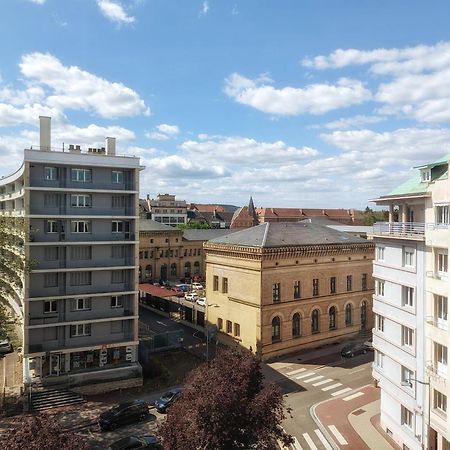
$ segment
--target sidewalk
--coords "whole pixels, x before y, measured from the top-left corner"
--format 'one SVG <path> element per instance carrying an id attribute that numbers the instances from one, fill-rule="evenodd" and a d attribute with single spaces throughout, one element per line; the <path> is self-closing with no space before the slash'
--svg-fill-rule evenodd
<path id="1" fill-rule="evenodd" d="M 314 406 L 312 410 L 316 417 L 316 421 L 324 433 L 336 443 L 336 448 L 344 448 L 347 450 L 397 450 L 374 425 L 375 419 L 378 414 L 380 409 L 379 390 L 372 386 L 366 386 L 351 395 L 341 397 L 327 400 Z"/>

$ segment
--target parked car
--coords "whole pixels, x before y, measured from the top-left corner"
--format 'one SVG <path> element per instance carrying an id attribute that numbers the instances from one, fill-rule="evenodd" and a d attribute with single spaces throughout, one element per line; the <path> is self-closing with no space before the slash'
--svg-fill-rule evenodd
<path id="1" fill-rule="evenodd" d="M 133 400 L 135 401 L 122 403 L 101 414 L 98 422 L 102 431 L 107 430 L 113 430 L 125 424 L 137 422 L 146 418 L 149 416 L 149 405 L 144 400 Z"/>
<path id="2" fill-rule="evenodd" d="M 201 297 L 197 299 L 196 302 L 198 305 L 206 307 L 206 299 L 205 297 Z"/>
<path id="3" fill-rule="evenodd" d="M 173 287 L 171 288 L 167 288 L 169 289 L 174 293 L 172 294 L 178 297 L 184 297 L 184 291 L 181 289 L 177 287 Z"/>
<path id="4" fill-rule="evenodd" d="M 193 282 L 195 283 L 192 283 L 192 289 L 195 290 L 203 290 L 204 288 L 202 284 L 197 282 Z"/>
<path id="5" fill-rule="evenodd" d="M 186 284 L 179 284 L 175 286 L 180 289 L 184 292 L 188 292 L 189 290 L 189 286 Z"/>
<path id="6" fill-rule="evenodd" d="M 352 357 L 356 355 L 363 354 L 367 353 L 368 349 L 367 348 L 364 344 L 360 343 L 351 343 L 353 344 L 348 344 L 344 346 L 341 350 L 341 356 L 345 358 Z"/>
<path id="7" fill-rule="evenodd" d="M 161 413 L 165 413 L 167 410 L 176 400 L 181 394 L 182 393 L 182 389 L 180 388 L 176 388 L 163 394 L 159 399 L 155 401 L 155 407 L 157 411 Z"/>
<path id="8" fill-rule="evenodd" d="M 7 339 L 0 340 L 0 354 L 2 354 L 11 353 L 13 350 L 12 345 L 9 338 L 5 338 Z"/>
<path id="9" fill-rule="evenodd" d="M 108 450 L 123 450 L 140 449 L 142 448 L 159 450 L 162 449 L 159 438 L 153 435 L 140 436 L 142 437 L 134 436 L 129 436 L 121 439 L 115 442 L 108 447 Z"/>
<path id="10" fill-rule="evenodd" d="M 373 350 L 373 341 L 371 337 L 370 339 L 364 342 L 364 344 L 368 350 Z"/>
<path id="11" fill-rule="evenodd" d="M 189 301 L 195 302 L 198 298 L 198 294 L 194 292 L 190 292 L 192 293 L 186 293 L 185 295 L 185 299 Z"/>

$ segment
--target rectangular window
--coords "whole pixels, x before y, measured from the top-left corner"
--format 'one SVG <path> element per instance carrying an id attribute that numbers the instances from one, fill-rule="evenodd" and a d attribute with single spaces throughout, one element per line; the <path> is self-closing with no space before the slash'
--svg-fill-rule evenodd
<path id="1" fill-rule="evenodd" d="M 294 299 L 298 299 L 301 298 L 301 292 L 300 285 L 300 281 L 295 281 L 294 284 Z"/>
<path id="2" fill-rule="evenodd" d="M 376 323 L 377 331 L 382 332 L 384 332 L 384 316 L 378 315 L 376 317 Z"/>
<path id="3" fill-rule="evenodd" d="M 413 329 L 410 328 L 405 326 L 402 326 L 402 346 L 404 346 L 412 348 L 414 344 L 414 333 Z"/>
<path id="4" fill-rule="evenodd" d="M 347 292 L 352 291 L 352 275 L 347 275 Z"/>
<path id="5" fill-rule="evenodd" d="M 45 260 L 48 261 L 57 261 L 59 258 L 59 247 L 53 246 L 47 246 L 49 247 L 45 247 Z"/>
<path id="6" fill-rule="evenodd" d="M 71 197 L 71 206 L 74 207 L 91 207 L 92 205 L 92 200 L 91 195 L 87 194 L 72 194 Z"/>
<path id="7" fill-rule="evenodd" d="M 120 259 L 124 258 L 125 254 L 125 246 L 121 245 L 113 245 L 112 248 L 112 258 L 116 259 Z"/>
<path id="8" fill-rule="evenodd" d="M 434 312 L 435 316 L 434 318 L 435 326 L 444 330 L 448 330 L 448 324 L 447 320 L 448 312 L 448 298 L 440 295 L 434 295 Z"/>
<path id="9" fill-rule="evenodd" d="M 405 286 L 402 286 L 402 306 L 410 307 L 414 307 L 414 288 Z"/>
<path id="10" fill-rule="evenodd" d="M 414 372 L 406 367 L 402 366 L 401 367 L 401 382 L 410 383 L 411 383 L 411 385 L 407 387 L 413 388 Z"/>
<path id="11" fill-rule="evenodd" d="M 439 205 L 441 206 L 436 206 L 436 212 L 435 210 L 436 220 L 436 224 L 443 224 L 448 225 L 449 223 L 449 205 Z"/>
<path id="12" fill-rule="evenodd" d="M 120 296 L 112 296 L 111 299 L 111 308 L 122 308 L 123 306 L 122 297 Z"/>
<path id="13" fill-rule="evenodd" d="M 222 280 L 222 293 L 228 293 L 228 278 L 225 278 L 225 276 Z"/>
<path id="14" fill-rule="evenodd" d="M 112 334 L 117 333 L 122 333 L 123 331 L 123 321 L 119 320 L 121 321 L 112 321 L 111 324 L 111 332 Z"/>
<path id="15" fill-rule="evenodd" d="M 274 283 L 272 286 L 272 299 L 274 303 L 280 302 L 281 301 L 280 292 L 280 283 Z"/>
<path id="16" fill-rule="evenodd" d="M 434 409 L 438 410 L 438 412 L 445 415 L 447 410 L 447 396 L 440 392 L 435 389 L 434 390 L 434 399 L 433 403 Z"/>
<path id="17" fill-rule="evenodd" d="M 375 352 L 375 365 L 380 368 L 382 369 L 384 364 L 384 354 L 381 352 L 377 350 Z"/>
<path id="18" fill-rule="evenodd" d="M 71 325 L 70 327 L 70 331 L 71 337 L 88 336 L 92 335 L 91 334 L 91 324 L 79 324 L 75 325 Z"/>
<path id="19" fill-rule="evenodd" d="M 45 274 L 44 285 L 46 287 L 57 287 L 58 285 L 58 273 L 47 273 Z"/>
<path id="20" fill-rule="evenodd" d="M 385 281 L 377 280 L 376 280 L 375 287 L 375 293 L 377 296 L 384 297 L 385 291 Z"/>
<path id="21" fill-rule="evenodd" d="M 90 233 L 91 231 L 91 222 L 89 221 L 82 220 L 80 221 L 71 221 L 71 229 L 72 233 Z"/>
<path id="22" fill-rule="evenodd" d="M 331 294 L 336 293 L 336 277 L 331 277 L 330 280 L 330 292 Z"/>
<path id="23" fill-rule="evenodd" d="M 52 300 L 50 301 L 44 301 L 44 313 L 56 313 L 57 311 L 57 302 L 56 300 Z"/>
<path id="24" fill-rule="evenodd" d="M 122 195 L 113 195 L 112 198 L 112 208 L 124 208 L 126 205 L 126 197 Z"/>
<path id="25" fill-rule="evenodd" d="M 367 273 L 363 273 L 362 275 L 361 282 L 361 289 L 364 291 L 368 290 L 367 289 Z"/>
<path id="26" fill-rule="evenodd" d="M 403 266 L 408 267 L 414 267 L 415 265 L 415 253 L 414 249 L 405 247 L 403 249 Z"/>
<path id="27" fill-rule="evenodd" d="M 91 310 L 91 299 L 89 298 L 77 298 L 75 301 L 75 310 L 79 311 L 84 310 Z"/>
<path id="28" fill-rule="evenodd" d="M 443 377 L 447 377 L 448 371 L 448 352 L 447 347 L 438 343 L 434 343 L 435 368 L 438 374 Z"/>
<path id="29" fill-rule="evenodd" d="M 221 331 L 223 328 L 223 320 L 222 318 L 218 318 L 217 321 L 217 326 L 219 331 Z"/>
<path id="30" fill-rule="evenodd" d="M 72 246 L 71 249 L 71 256 L 72 260 L 88 260 L 92 259 L 92 247 L 90 246 Z"/>
<path id="31" fill-rule="evenodd" d="M 58 222 L 55 220 L 47 220 L 46 223 L 46 233 L 57 233 L 58 231 Z"/>
<path id="32" fill-rule="evenodd" d="M 70 275 L 70 282 L 71 286 L 75 286 L 90 285 L 92 284 L 92 276 L 91 272 L 87 271 L 82 271 L 84 272 L 72 272 Z"/>
<path id="33" fill-rule="evenodd" d="M 437 274 L 439 278 L 447 280 L 448 276 L 448 253 L 442 250 L 440 250 L 437 255 Z"/>
<path id="34" fill-rule="evenodd" d="M 213 291 L 218 291 L 219 289 L 219 277 L 215 275 L 213 277 Z"/>
<path id="35" fill-rule="evenodd" d="M 124 232 L 124 222 L 122 221 L 112 221 L 112 233 L 120 233 Z"/>
<path id="36" fill-rule="evenodd" d="M 319 279 L 313 279 L 313 296 L 318 296 L 319 294 Z"/>
<path id="37" fill-rule="evenodd" d="M 44 170 L 44 179 L 47 180 L 57 180 L 58 178 L 58 171 L 56 167 L 45 167 Z"/>
<path id="38" fill-rule="evenodd" d="M 112 183 L 122 184 L 123 183 L 124 175 L 122 171 L 112 171 Z"/>
<path id="39" fill-rule="evenodd" d="M 402 404 L 401 409 L 401 424 L 406 426 L 407 427 L 412 430 L 413 428 L 413 413 L 408 409 L 404 406 Z"/>
<path id="40" fill-rule="evenodd" d="M 115 270 L 111 272 L 111 282 L 114 284 L 124 283 L 125 279 L 125 271 L 123 270 Z"/>
<path id="41" fill-rule="evenodd" d="M 234 335 L 235 337 L 239 337 L 240 335 L 240 324 L 236 323 L 234 325 Z"/>
<path id="42" fill-rule="evenodd" d="M 379 261 L 384 261 L 385 251 L 385 247 L 381 246 L 377 246 L 376 249 L 376 260 Z"/>
<path id="43" fill-rule="evenodd" d="M 232 322 L 228 320 L 226 322 L 226 332 L 230 334 L 232 333 Z"/>
<path id="44" fill-rule="evenodd" d="M 59 196 L 58 194 L 54 194 L 46 193 L 44 196 L 44 206 L 49 207 L 58 207 L 59 205 Z"/>
<path id="45" fill-rule="evenodd" d="M 72 168 L 71 171 L 71 179 L 72 181 L 83 182 L 90 182 L 92 179 L 92 173 L 91 169 Z"/>

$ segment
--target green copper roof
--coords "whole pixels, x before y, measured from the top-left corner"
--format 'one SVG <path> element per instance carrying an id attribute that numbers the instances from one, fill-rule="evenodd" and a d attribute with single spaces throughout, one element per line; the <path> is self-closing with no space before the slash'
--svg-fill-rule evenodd
<path id="1" fill-rule="evenodd" d="M 387 196 L 400 195 L 412 194 L 419 193 L 423 193 L 427 191 L 428 183 L 421 183 L 418 174 L 412 177 L 389 193 Z"/>
<path id="2" fill-rule="evenodd" d="M 431 163 L 426 164 L 414 167 L 415 168 L 424 168 L 429 167 L 431 168 L 439 165 L 448 163 L 450 159 L 450 153 Z"/>

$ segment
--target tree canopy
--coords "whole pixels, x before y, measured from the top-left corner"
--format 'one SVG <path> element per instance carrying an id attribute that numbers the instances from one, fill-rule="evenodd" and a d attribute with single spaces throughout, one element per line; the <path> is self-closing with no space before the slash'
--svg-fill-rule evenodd
<path id="1" fill-rule="evenodd" d="M 186 450 L 216 450 L 220 449 L 235 450 L 272 450 L 279 449 L 275 441 L 280 440 L 287 444 L 292 442 L 292 437 L 286 434 L 280 425 L 285 417 L 284 401 L 281 389 L 275 384 L 264 384 L 259 361 L 248 351 L 235 348 L 221 349 L 210 363 L 205 363 L 192 371 L 186 381 L 182 395 L 169 410 L 166 420 L 159 428 L 165 450 L 174 450 L 182 448 Z"/>
<path id="2" fill-rule="evenodd" d="M 191 229 L 209 229 L 211 228 L 209 224 L 205 223 L 200 223 L 192 222 L 194 223 L 183 224 L 179 224 L 178 223 L 177 228 L 182 230 Z"/>

